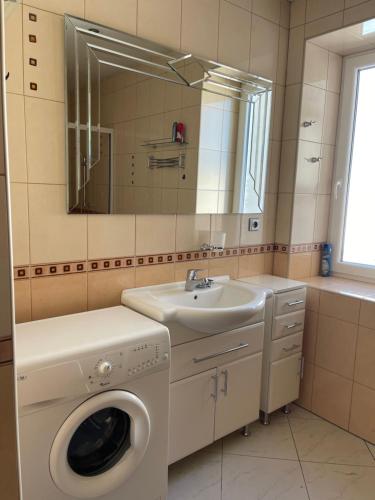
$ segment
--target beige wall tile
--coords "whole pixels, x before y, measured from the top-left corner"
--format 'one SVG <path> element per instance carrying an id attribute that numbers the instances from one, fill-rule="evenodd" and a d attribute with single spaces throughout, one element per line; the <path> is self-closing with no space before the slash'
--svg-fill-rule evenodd
<path id="1" fill-rule="evenodd" d="M 162 264 L 160 265 L 154 265 L 141 267 L 137 267 L 135 273 L 136 287 L 140 287 L 153 285 L 166 283 L 174 281 L 174 264 Z"/>
<path id="2" fill-rule="evenodd" d="M 291 5 L 290 27 L 293 28 L 293 27 L 301 25 L 305 23 L 306 7 L 306 0 L 294 0 Z"/>
<path id="3" fill-rule="evenodd" d="M 65 13 L 83 18 L 84 14 L 85 0 L 26 0 L 24 3 L 30 6 L 35 7 L 39 9 L 46 10 L 57 14 L 64 15 Z"/>
<path id="4" fill-rule="evenodd" d="M 290 240 L 290 235 L 291 221 L 293 205 L 293 196 L 289 194 L 280 193 L 278 197 L 278 201 L 276 221 L 276 242 L 281 243 L 288 244 Z"/>
<path id="5" fill-rule="evenodd" d="M 360 305 L 360 300 L 352 297 L 328 292 L 322 290 L 320 293 L 320 305 L 319 312 L 327 316 L 334 317 L 341 320 L 356 324 L 358 325 Z"/>
<path id="6" fill-rule="evenodd" d="M 267 178 L 266 193 L 278 193 L 279 170 L 281 150 L 281 141 L 270 141 L 269 148 L 269 158 L 267 174 Z"/>
<path id="7" fill-rule="evenodd" d="M 327 371 L 316 366 L 314 372 L 314 377 L 312 401 L 312 411 L 341 427 L 347 429 L 349 425 L 350 407 L 353 382 L 333 373 Z"/>
<path id="8" fill-rule="evenodd" d="M 354 380 L 359 383 L 367 386 L 375 390 L 375 330 L 359 327 L 356 357 L 355 365 Z"/>
<path id="9" fill-rule="evenodd" d="M 292 244 L 309 243 L 313 241 L 316 204 L 316 196 L 311 194 L 296 194 L 294 198 L 292 231 L 291 240 Z"/>
<path id="10" fill-rule="evenodd" d="M 195 260 L 197 261 L 177 262 L 175 264 L 175 277 L 174 281 L 185 281 L 186 279 L 187 271 L 190 269 L 199 269 L 200 271 L 199 276 L 208 276 L 208 260 Z"/>
<path id="11" fill-rule="evenodd" d="M 328 51 L 310 42 L 306 42 L 305 56 L 304 77 L 303 79 L 304 83 L 324 89 L 328 88 L 327 87 L 329 54 Z"/>
<path id="12" fill-rule="evenodd" d="M 299 127 L 299 107 L 301 92 L 301 87 L 300 83 L 295 85 L 287 85 L 285 93 L 285 111 L 283 121 L 283 140 L 297 139 Z"/>
<path id="13" fill-rule="evenodd" d="M 343 26 L 343 12 L 339 12 L 317 20 L 316 21 L 310 22 L 305 25 L 305 37 L 309 38 L 332 31 L 336 30 Z M 309 1 L 315 1 L 311 0 Z"/>
<path id="14" fill-rule="evenodd" d="M 274 23 L 253 14 L 251 28 L 250 61 L 250 72 L 275 81 L 277 76 L 278 56 L 279 32 L 279 27 Z"/>
<path id="15" fill-rule="evenodd" d="M 266 253 L 264 257 L 264 271 L 263 269 L 264 274 L 268 274 L 272 275 L 273 274 L 273 270 L 274 254 L 272 253 Z"/>
<path id="16" fill-rule="evenodd" d="M 323 130 L 322 143 L 327 144 L 334 145 L 336 142 L 337 122 L 338 118 L 339 96 L 337 93 L 327 92 L 326 95 L 324 118 Z"/>
<path id="17" fill-rule="evenodd" d="M 13 263 L 14 266 L 29 264 L 30 260 L 29 243 L 29 225 L 28 202 L 27 184 L 15 183 L 11 183 L 11 190 L 12 226 Z"/>
<path id="18" fill-rule="evenodd" d="M 324 114 L 325 110 L 325 96 L 326 92 L 324 90 L 305 84 L 303 87 L 303 91 L 301 107 L 300 132 L 300 139 L 320 143 L 322 139 Z M 311 126 L 305 127 L 301 124 L 312 121 L 315 122 Z"/>
<path id="19" fill-rule="evenodd" d="M 344 0 L 331 0 L 328 2 L 324 0 L 307 0 L 306 19 L 307 22 L 320 18 L 325 17 L 329 15 L 344 9 Z"/>
<path id="20" fill-rule="evenodd" d="M 85 0 L 85 18 L 91 21 L 132 34 L 136 34 L 137 14 L 137 0 L 111 0 L 110 7 L 109 7 L 108 3 L 101 0 Z"/>
<path id="21" fill-rule="evenodd" d="M 175 242 L 176 216 L 172 215 L 159 216 L 159 215 L 140 215 L 136 217 L 136 255 L 144 255 L 162 253 L 175 252 Z"/>
<path id="22" fill-rule="evenodd" d="M 14 283 L 15 317 L 16 323 L 19 323 L 31 321 L 31 286 L 29 278 L 24 280 L 15 280 Z"/>
<path id="23" fill-rule="evenodd" d="M 25 121 L 24 98 L 22 95 L 7 93 L 7 113 L 8 143 L 9 165 L 10 178 L 12 182 L 27 182 L 26 151 L 25 128 Z"/>
<path id="24" fill-rule="evenodd" d="M 197 55 L 212 59 L 217 60 L 218 56 L 218 36 L 219 10 L 220 0 L 182 0 L 182 21 L 181 44 L 181 50 L 188 52 L 192 52 Z"/>
<path id="25" fill-rule="evenodd" d="M 280 23 L 280 12 L 281 14 L 280 8 L 281 4 L 280 0 L 253 0 L 252 5 L 252 12 L 275 23 Z"/>
<path id="26" fill-rule="evenodd" d="M 315 368 L 313 364 L 305 363 L 304 368 L 303 378 L 301 379 L 300 388 L 300 392 L 298 402 L 298 404 L 307 409 L 311 411 L 312 401 L 312 396 L 313 384 L 314 372 Z"/>
<path id="27" fill-rule="evenodd" d="M 313 242 L 322 242 L 327 241 L 328 235 L 328 227 L 330 212 L 330 203 L 331 199 L 330 195 L 318 195 L 316 201 L 316 209 L 315 220 Z"/>
<path id="28" fill-rule="evenodd" d="M 311 271 L 310 273 L 311 277 L 317 276 L 320 274 L 321 260 L 321 253 L 319 252 L 312 252 L 311 257 Z"/>
<path id="29" fill-rule="evenodd" d="M 224 0 L 220 0 L 220 7 L 219 30 L 219 36 L 218 57 L 221 62 L 247 71 L 249 67 L 250 51 L 251 14 L 243 9 L 236 6 Z"/>
<path id="30" fill-rule="evenodd" d="M 289 258 L 289 268 L 288 277 L 292 279 L 302 279 L 310 277 L 311 261 L 311 253 L 305 252 L 307 253 L 301 253 L 291 254 Z"/>
<path id="31" fill-rule="evenodd" d="M 375 411 L 375 391 L 371 389 L 358 384 L 354 383 L 352 400 L 352 404 L 349 429 L 353 433 L 363 438 L 372 443 L 375 443 L 375 421 L 374 417 Z"/>
<path id="32" fill-rule="evenodd" d="M 108 270 L 93 272 L 89 272 L 87 276 L 88 306 L 89 310 L 115 306 L 121 304 L 121 294 L 122 290 L 135 287 L 135 268 L 131 268 L 127 269 L 122 269 Z"/>
<path id="33" fill-rule="evenodd" d="M 342 56 L 336 54 L 329 51 L 328 79 L 327 80 L 327 90 L 333 92 L 340 93 L 341 87 L 342 65 Z"/>
<path id="34" fill-rule="evenodd" d="M 181 6 L 181 0 L 160 0 L 156 2 L 153 0 L 138 0 L 137 35 L 154 41 L 158 43 L 163 44 L 172 48 L 180 49 Z"/>
<path id="35" fill-rule="evenodd" d="M 209 262 L 209 276 L 212 277 L 225 275 L 229 275 L 232 279 L 236 279 L 238 276 L 238 257 L 228 257 L 224 258 L 210 259 Z"/>
<path id="36" fill-rule="evenodd" d="M 88 215 L 88 259 L 122 257 L 135 255 L 135 216 L 131 215 L 113 215 L 110 217 L 107 215 Z"/>
<path id="37" fill-rule="evenodd" d="M 357 325 L 326 316 L 320 314 L 318 325 L 318 336 L 316 348 L 316 364 L 321 367 L 340 375 L 349 379 L 353 379 L 355 355 L 357 336 Z"/>
<path id="38" fill-rule="evenodd" d="M 64 102 L 64 21 L 62 16 L 30 7 L 25 6 L 23 12 L 24 63 L 24 86 L 26 95 Z M 29 13 L 33 13 L 37 15 L 37 22 L 29 21 Z M 29 34 L 36 35 L 37 42 L 33 43 L 29 41 Z M 37 66 L 33 66 L 29 64 L 29 58 L 33 58 L 37 59 Z M 30 89 L 30 82 L 37 83 L 37 91 Z"/>
<path id="39" fill-rule="evenodd" d="M 6 83 L 6 91 L 21 94 L 23 93 L 23 41 L 22 28 L 23 22 L 22 9 L 22 5 L 18 4 L 17 8 L 13 9 L 12 14 L 4 21 L 5 33 L 5 71 L 9 73 L 9 77 Z"/>
<path id="40" fill-rule="evenodd" d="M 239 262 L 238 269 L 238 278 L 254 276 L 262 274 L 265 272 L 265 254 L 258 254 L 256 255 L 244 255 L 239 257 L 238 262 Z"/>
<path id="41" fill-rule="evenodd" d="M 32 320 L 34 320 L 63 315 L 81 312 L 87 310 L 87 273 L 77 273 L 69 275 L 39 278 L 33 278 L 31 281 L 32 305 Z"/>
<path id="42" fill-rule="evenodd" d="M 334 161 L 335 147 L 330 145 L 323 144 L 321 148 L 321 154 L 322 158 L 320 162 L 319 173 L 318 194 L 331 194 L 332 183 L 333 169 Z"/>
<path id="43" fill-rule="evenodd" d="M 320 295 L 320 291 L 316 289 L 312 288 L 308 286 L 307 288 L 306 305 L 306 309 L 316 312 L 320 311 L 319 310 Z"/>
<path id="44" fill-rule="evenodd" d="M 66 187 L 62 185 L 53 185 L 29 184 L 28 188 L 29 192 L 30 243 L 30 251 L 31 263 L 43 263 L 87 259 L 87 217 L 83 215 L 68 215 L 66 212 Z"/>
<path id="45" fill-rule="evenodd" d="M 282 146 L 280 162 L 279 189 L 279 193 L 293 193 L 294 188 L 296 164 L 297 144 L 297 140 L 282 141 Z"/>
<path id="46" fill-rule="evenodd" d="M 273 267 L 273 274 L 277 276 L 286 277 L 288 276 L 289 260 L 289 255 L 285 253 L 278 253 L 278 252 L 274 254 Z"/>
<path id="47" fill-rule="evenodd" d="M 251 10 L 253 0 L 227 0 L 229 1 L 235 5 L 247 10 Z"/>
<path id="48" fill-rule="evenodd" d="M 289 46 L 287 66 L 287 72 L 286 81 L 288 85 L 294 84 L 302 82 L 303 64 L 304 55 L 305 39 L 305 29 L 303 25 L 291 29 L 289 36 Z"/>
<path id="49" fill-rule="evenodd" d="M 260 244 L 269 241 L 273 241 L 274 237 L 272 240 L 268 240 L 265 234 L 265 214 L 254 214 L 254 217 L 259 219 L 260 225 L 260 229 L 257 231 L 249 231 L 248 227 L 249 225 L 249 219 L 253 216 L 250 214 L 245 214 L 241 216 L 241 227 L 240 242 L 240 246 L 247 246 Z M 265 213 L 270 212 L 266 208 Z"/>
<path id="50" fill-rule="evenodd" d="M 305 321 L 303 339 L 303 353 L 305 362 L 311 363 L 315 363 L 315 353 L 317 336 L 318 318 L 318 313 L 310 310 L 306 310 L 305 317 Z"/>
<path id="51" fill-rule="evenodd" d="M 27 156 L 28 177 L 30 183 L 65 184 L 67 181 L 65 171 L 65 111 L 63 103 L 51 101 L 44 99 L 25 97 L 25 104 L 26 132 Z"/>
<path id="52" fill-rule="evenodd" d="M 291 5 L 289 1 L 290 0 L 280 0 L 280 26 L 289 29 L 290 25 L 290 15 Z"/>
<path id="53" fill-rule="evenodd" d="M 296 172 L 295 193 L 302 194 L 312 194 L 317 192 L 319 176 L 319 169 L 320 161 L 315 161 L 316 158 L 320 158 L 321 152 L 321 146 L 319 143 L 304 141 L 299 141 L 298 144 L 297 163 Z"/>
<path id="54" fill-rule="evenodd" d="M 222 239 L 222 234 L 225 238 L 224 248 L 235 248 L 239 246 L 240 242 L 241 216 L 236 214 L 231 214 L 227 215 L 211 215 L 211 244 L 217 245 Z"/>
<path id="55" fill-rule="evenodd" d="M 276 141 L 280 141 L 282 137 L 282 132 L 284 112 L 284 107 L 285 91 L 285 87 L 277 84 L 273 86 L 272 106 L 271 123 L 271 132 L 270 139 Z"/>
<path id="56" fill-rule="evenodd" d="M 286 74 L 288 54 L 289 34 L 289 30 L 284 28 L 280 27 L 279 38 L 279 42 L 277 62 L 277 71 L 276 82 L 281 85 L 285 85 L 286 81 Z"/>
<path id="57" fill-rule="evenodd" d="M 366 2 L 348 9 L 344 11 L 344 26 L 356 23 L 364 20 L 374 18 L 375 4 L 374 0 L 370 0 Z"/>
<path id="58" fill-rule="evenodd" d="M 176 223 L 176 252 L 195 250 L 199 250 L 204 243 L 209 243 L 210 239 L 210 215 L 178 215 Z"/>
<path id="59" fill-rule="evenodd" d="M 375 300 L 371 299 L 372 300 L 365 300 L 361 301 L 360 310 L 360 314 L 359 323 L 360 325 L 368 328 L 375 329 Z"/>
<path id="60" fill-rule="evenodd" d="M 262 243 L 273 243 L 275 240 L 276 220 L 277 204 L 277 194 L 266 194 L 265 206 L 265 210 L 263 218 L 263 239 Z"/>

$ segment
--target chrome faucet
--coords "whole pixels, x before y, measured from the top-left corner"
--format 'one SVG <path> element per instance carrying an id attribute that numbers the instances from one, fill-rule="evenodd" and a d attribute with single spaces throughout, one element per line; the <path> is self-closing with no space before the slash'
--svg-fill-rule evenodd
<path id="1" fill-rule="evenodd" d="M 192 291 L 197 288 L 209 288 L 213 285 L 213 280 L 206 277 L 199 279 L 197 277 L 198 272 L 203 270 L 201 269 L 189 269 L 187 272 L 185 286 L 185 290 L 188 291 Z"/>

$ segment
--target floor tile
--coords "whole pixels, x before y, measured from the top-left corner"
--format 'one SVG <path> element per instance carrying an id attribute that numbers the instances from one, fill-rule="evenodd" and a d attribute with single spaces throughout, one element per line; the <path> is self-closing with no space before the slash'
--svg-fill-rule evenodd
<path id="1" fill-rule="evenodd" d="M 170 466 L 169 471 L 168 500 L 219 500 L 221 495 L 221 463 L 222 459 L 221 448 L 221 441 L 220 441 Z"/>
<path id="2" fill-rule="evenodd" d="M 314 414 L 295 404 L 291 404 L 291 412 L 288 416 L 290 417 L 288 418 L 295 418 L 314 419 L 321 420 L 320 417 Z"/>
<path id="3" fill-rule="evenodd" d="M 305 461 L 333 463 L 338 464 L 367 465 L 374 466 L 374 461 L 368 449 L 363 440 L 323 420 L 307 419 L 301 419 L 295 418 L 289 420 L 296 444 L 300 460 Z"/>
<path id="4" fill-rule="evenodd" d="M 225 438 L 223 451 L 227 454 L 246 455 L 256 457 L 274 458 L 298 460 L 297 454 L 289 424 L 287 418 L 283 417 L 273 417 L 270 425 L 264 427 L 260 422 L 256 422 L 250 425 L 250 430 L 251 434 L 246 438 L 238 432 L 232 434 Z"/>
<path id="5" fill-rule="evenodd" d="M 370 443 L 366 443 L 368 447 L 374 458 L 375 460 L 375 445 L 374 445 Z"/>
<path id="6" fill-rule="evenodd" d="M 303 470 L 310 498 L 310 500 L 373 500 L 375 488 L 375 469 L 371 467 L 366 467 L 330 464 L 302 463 Z"/>
<path id="7" fill-rule="evenodd" d="M 300 465 L 299 463 L 295 461 L 258 458 L 233 455 L 223 455 L 222 500 L 308 500 Z"/>

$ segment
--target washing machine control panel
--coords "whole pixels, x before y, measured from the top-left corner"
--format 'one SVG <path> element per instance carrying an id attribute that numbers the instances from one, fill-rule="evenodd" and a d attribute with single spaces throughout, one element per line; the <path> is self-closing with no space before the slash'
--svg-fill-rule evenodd
<path id="1" fill-rule="evenodd" d="M 143 375 L 147 375 L 148 372 L 160 370 L 168 367 L 170 355 L 169 345 L 162 343 L 143 342 L 125 348 L 120 351 L 109 352 L 101 355 L 95 355 L 80 360 L 80 364 L 87 387 L 90 392 L 99 390 L 109 386 L 113 386 Z"/>

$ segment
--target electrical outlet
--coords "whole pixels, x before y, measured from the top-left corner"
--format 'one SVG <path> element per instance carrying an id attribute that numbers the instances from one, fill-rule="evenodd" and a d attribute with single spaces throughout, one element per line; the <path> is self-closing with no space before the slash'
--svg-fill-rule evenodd
<path id="1" fill-rule="evenodd" d="M 260 218 L 249 218 L 248 223 L 248 231 L 259 231 L 261 223 L 260 222 Z"/>

